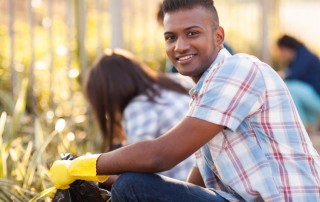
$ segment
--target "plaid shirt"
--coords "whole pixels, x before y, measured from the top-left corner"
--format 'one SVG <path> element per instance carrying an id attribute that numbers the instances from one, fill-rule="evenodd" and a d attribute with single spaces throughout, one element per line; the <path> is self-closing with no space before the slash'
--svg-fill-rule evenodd
<path id="1" fill-rule="evenodd" d="M 203 120 L 227 127 L 207 143 L 196 153 L 197 165 L 207 187 L 217 190 L 218 194 L 230 201 L 300 201 L 320 201 L 320 159 L 309 138 L 299 117 L 296 109 L 284 83 L 274 70 L 254 57 L 243 54 L 239 54 L 232 56 L 223 48 L 211 66 L 203 75 L 198 83 L 190 92 L 193 98 L 188 115 Z"/>
<path id="2" fill-rule="evenodd" d="M 128 144 L 132 144 L 141 141 L 154 139 L 165 133 L 179 122 L 185 117 L 188 111 L 190 98 L 189 96 L 162 89 L 161 91 L 161 95 L 155 98 L 155 102 L 150 101 L 145 95 L 139 95 L 132 100 L 125 109 L 123 116 L 123 124 L 124 126 Z M 176 166 L 172 169 L 161 173 L 160 174 L 179 180 L 186 180 L 188 174 L 192 167 L 194 159 L 190 157 Z M 181 81 L 178 77 L 173 79 Z"/>

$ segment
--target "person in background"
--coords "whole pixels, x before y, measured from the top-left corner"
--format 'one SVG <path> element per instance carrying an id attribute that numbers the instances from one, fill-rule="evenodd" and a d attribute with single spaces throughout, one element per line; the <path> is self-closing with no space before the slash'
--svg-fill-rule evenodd
<path id="1" fill-rule="evenodd" d="M 291 36 L 285 35 L 278 39 L 277 44 L 280 51 L 280 56 L 283 61 L 286 62 L 288 66 L 287 71 L 284 76 L 285 81 L 292 96 L 301 118 L 304 123 L 307 127 L 310 132 L 315 130 L 317 126 L 318 119 L 320 114 L 320 62 L 318 57 L 309 50 L 299 41 Z"/>
<path id="2" fill-rule="evenodd" d="M 110 149 L 116 140 L 125 141 L 130 144 L 145 140 L 151 140 L 156 138 L 165 133 L 180 121 L 187 114 L 189 100 L 188 91 L 185 87 L 185 83 L 179 83 L 170 78 L 180 75 L 171 75 L 171 77 L 161 74 L 153 72 L 150 68 L 137 62 L 133 55 L 126 51 L 117 49 L 115 50 L 108 50 L 94 65 L 90 70 L 85 85 L 85 89 L 87 97 L 94 111 L 103 135 L 104 142 L 108 142 Z M 192 165 L 192 160 L 189 158 L 170 170 L 161 174 L 180 180 L 186 180 L 187 175 Z M 102 147 L 106 147 L 105 143 Z"/>

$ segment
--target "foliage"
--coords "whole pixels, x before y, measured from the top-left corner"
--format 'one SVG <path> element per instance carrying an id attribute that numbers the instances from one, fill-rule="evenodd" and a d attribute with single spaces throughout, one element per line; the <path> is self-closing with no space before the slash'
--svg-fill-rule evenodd
<path id="1" fill-rule="evenodd" d="M 82 141 L 72 133 L 66 134 L 69 130 L 65 128 L 65 119 L 58 119 L 53 130 L 50 134 L 43 127 L 44 124 L 48 126 L 51 124 L 41 122 L 39 118 L 35 118 L 34 122 L 30 121 L 30 117 L 25 112 L 25 96 L 28 82 L 25 80 L 20 91 L 17 101 L 14 108 L 14 112 L 12 116 L 8 116 L 6 112 L 1 112 L 0 123 L 0 191 L 0 201 L 27 201 L 36 195 L 42 190 L 48 192 L 47 188 L 51 186 L 49 178 L 48 169 L 53 160 L 58 159 L 60 153 L 65 153 L 70 151 L 76 154 L 82 154 L 84 151 L 76 145 Z M 51 201 L 48 197 L 45 201 Z M 42 192 L 40 195 L 44 195 Z"/>
<path id="2" fill-rule="evenodd" d="M 49 176 L 48 169 L 55 160 L 60 159 L 60 154 L 69 152 L 75 155 L 82 155 L 89 151 L 93 153 L 98 151 L 100 137 L 83 95 L 81 86 L 84 69 L 79 66 L 79 50 L 75 28 L 68 26 L 63 15 L 54 16 L 54 19 L 50 22 L 45 15 L 36 10 L 32 35 L 30 32 L 31 26 L 27 19 L 17 17 L 13 26 L 14 34 L 10 33 L 8 25 L 0 24 L 0 79 L 0 201 L 23 201 L 34 200 L 51 201 L 52 191 L 54 192 Z M 90 64 L 97 56 L 96 49 L 91 44 L 96 38 L 96 32 L 88 31 L 87 36 L 88 47 L 85 51 L 89 56 L 87 63 Z M 88 30 L 95 30 L 94 23 L 96 17 L 89 17 Z M 106 47 L 108 42 L 104 39 L 102 47 Z M 16 14 L 26 12 L 22 10 Z M 15 81 L 11 80 L 14 75 Z M 103 32 L 109 28 L 105 27 Z M 14 46 L 12 47 L 12 39 Z"/>
<path id="3" fill-rule="evenodd" d="M 85 138 L 82 133 L 71 133 L 74 129 L 69 124 L 73 124 L 70 119 L 66 120 L 61 118 L 56 120 L 54 125 L 42 121 L 38 117 L 31 121 L 25 113 L 24 106 L 21 101 L 25 94 L 26 88 L 22 88 L 15 106 L 17 113 L 13 113 L 13 116 L 9 117 L 6 112 L 2 112 L 0 119 L 0 191 L 0 201 L 25 201 L 29 200 L 33 197 L 47 197 L 42 200 L 50 201 L 50 197 L 46 195 L 53 191 L 49 177 L 48 169 L 54 160 L 59 159 L 59 154 L 71 152 L 77 155 L 85 153 L 88 148 L 94 150 L 93 148 L 87 145 Z M 49 133 L 48 129 L 44 129 L 43 125 L 50 126 L 47 128 L 55 128 Z M 16 123 L 26 122 L 20 128 Z M 84 147 L 77 146 L 82 144 Z M 14 126 L 15 130 L 12 130 Z"/>
<path id="4" fill-rule="evenodd" d="M 16 5 L 20 10 L 15 11 L 13 16 L 12 33 L 8 24 L 0 24 L 0 86 L 0 201 L 27 201 L 31 199 L 36 200 L 50 201 L 53 189 L 49 177 L 48 169 L 54 161 L 60 158 L 60 154 L 69 152 L 75 155 L 82 155 L 88 152 L 98 152 L 100 138 L 98 129 L 83 95 L 82 88 L 82 82 L 87 69 L 104 48 L 109 47 L 110 39 L 109 13 L 105 10 L 96 11 L 92 1 L 87 2 L 87 16 L 85 24 L 85 38 L 84 42 L 86 58 L 85 64 L 81 66 L 80 49 L 76 13 L 79 1 L 59 1 L 59 8 L 56 4 L 58 1 L 52 1 L 58 9 L 54 9 L 53 15 L 51 19 L 46 12 L 48 8 L 44 6 L 33 9 L 34 18 L 31 24 L 27 7 Z M 127 49 L 135 53 L 140 60 L 145 62 L 156 70 L 165 64 L 165 54 L 162 40 L 153 40 L 162 38 L 155 24 L 150 24 L 149 32 L 141 33 L 145 16 L 141 17 L 135 21 L 134 34 L 130 34 L 133 27 L 129 22 L 125 22 L 125 45 Z M 73 2 L 69 10 L 65 6 L 67 2 Z M 4 12 L 4 19 L 9 18 L 8 13 Z M 22 5 L 27 5 L 30 1 L 23 1 Z M 1 19 L 0 23 L 5 21 Z"/>
<path id="5" fill-rule="evenodd" d="M 4 48 L 0 52 L 0 111 L 1 115 L 0 122 L 0 201 L 27 201 L 35 197 L 34 201 L 41 198 L 45 201 L 51 201 L 52 192 L 48 169 L 54 160 L 59 159 L 62 153 L 70 152 L 76 155 L 80 155 L 89 151 L 94 152 L 98 150 L 94 147 L 98 137 L 95 127 L 88 127 L 89 122 L 85 102 L 81 90 L 81 84 L 77 78 L 77 75 L 70 77 L 66 68 L 67 57 L 56 56 L 52 64 L 55 68 L 50 68 L 50 58 L 47 43 L 47 33 L 45 28 L 37 25 L 35 29 L 35 43 L 43 46 L 33 46 L 34 62 L 31 57 L 28 31 L 30 27 L 21 21 L 17 21 L 16 26 L 14 68 L 9 68 L 10 59 L 8 43 L 9 39 L 6 28 L 2 26 L 0 30 L 0 34 L 3 38 L 2 44 Z M 16 96 L 11 90 L 12 84 L 10 80 L 13 73 L 16 77 Z M 63 49 L 59 38 L 52 43 L 56 51 Z M 62 21 L 56 22 L 55 26 L 64 27 Z M 30 69 L 33 61 L 34 75 L 30 75 Z M 92 136 L 87 136 L 86 129 L 90 128 Z M 77 59 L 69 65 L 77 67 Z M 71 50 L 69 54 L 75 54 L 76 51 Z"/>

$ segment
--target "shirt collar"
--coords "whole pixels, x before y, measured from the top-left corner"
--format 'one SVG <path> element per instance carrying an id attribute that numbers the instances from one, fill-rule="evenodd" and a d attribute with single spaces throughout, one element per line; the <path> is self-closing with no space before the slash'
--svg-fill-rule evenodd
<path id="1" fill-rule="evenodd" d="M 193 99 L 198 93 L 202 87 L 204 81 L 210 71 L 215 69 L 217 68 L 219 63 L 225 59 L 227 57 L 231 56 L 231 54 L 224 48 L 220 50 L 216 58 L 213 62 L 206 70 L 202 75 L 200 78 L 200 79 L 192 89 L 190 89 L 189 94 Z"/>

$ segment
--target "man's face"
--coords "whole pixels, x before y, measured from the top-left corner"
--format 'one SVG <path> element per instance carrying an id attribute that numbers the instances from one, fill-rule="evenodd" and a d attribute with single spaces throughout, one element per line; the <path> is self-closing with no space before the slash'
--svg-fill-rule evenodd
<path id="1" fill-rule="evenodd" d="M 164 35 L 166 43 L 166 52 L 169 58 L 178 71 L 180 73 L 187 76 L 191 76 L 195 80 L 199 79 L 204 71 L 209 67 L 216 57 L 221 48 L 224 38 L 224 30 L 220 27 L 215 30 L 212 20 L 211 14 L 204 8 L 197 6 L 190 9 L 183 9 L 171 12 L 165 14 L 164 21 Z"/>

